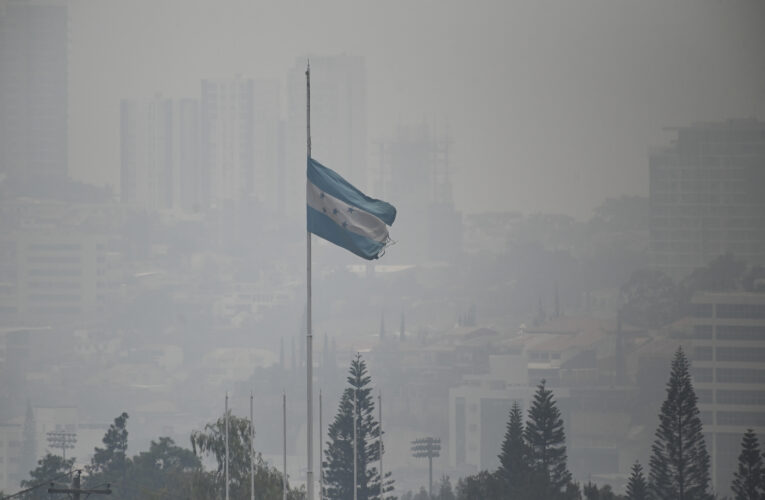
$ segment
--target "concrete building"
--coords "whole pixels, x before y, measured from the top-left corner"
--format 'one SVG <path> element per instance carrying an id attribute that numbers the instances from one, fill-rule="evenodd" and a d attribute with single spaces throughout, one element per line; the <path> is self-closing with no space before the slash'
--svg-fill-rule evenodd
<path id="1" fill-rule="evenodd" d="M 239 202 L 254 195 L 254 85 L 253 80 L 238 76 L 233 78 L 202 80 L 201 87 L 201 129 L 202 161 L 206 182 L 207 192 L 203 195 L 209 202 L 209 206 L 216 207 Z"/>
<path id="2" fill-rule="evenodd" d="M 15 261 L 8 267 L 13 267 L 13 277 L 7 281 L 3 288 L 4 292 L 0 297 L 0 307 L 8 314 L 7 321 L 25 321 L 29 324 L 44 323 L 54 318 L 73 317 L 85 314 L 97 314 L 102 312 L 107 292 L 106 277 L 106 237 L 97 235 L 73 232 L 28 230 L 16 232 L 3 238 L 9 253 L 15 256 Z"/>
<path id="3" fill-rule="evenodd" d="M 172 122 L 172 101 L 157 95 L 155 98 L 145 101 L 123 99 L 120 104 L 120 157 L 121 161 L 120 178 L 121 201 L 153 210 L 171 208 L 173 201 L 173 175 Z"/>
<path id="4" fill-rule="evenodd" d="M 63 177 L 67 175 L 68 144 L 67 122 L 68 114 L 68 8 L 64 0 L 10 0 L 0 4 L 0 104 L 0 173 L 28 176 Z"/>
<path id="5" fill-rule="evenodd" d="M 475 470 L 495 470 L 498 465 L 498 455 L 501 449 L 502 439 L 498 436 L 504 436 L 510 409 L 514 401 L 518 402 L 525 415 L 533 396 L 534 388 L 528 385 L 527 362 L 523 356 L 489 356 L 490 371 L 486 374 L 474 375 L 465 375 L 461 384 L 449 390 L 449 464 L 456 468 L 471 467 Z"/>
<path id="6" fill-rule="evenodd" d="M 311 56 L 311 124 L 313 157 L 335 171 L 364 192 L 367 188 L 367 120 L 366 69 L 364 57 L 338 54 L 337 56 Z M 305 74 L 307 57 L 299 57 L 287 74 L 286 157 L 285 207 L 288 217 L 305 216 L 304 188 L 306 140 L 306 83 Z"/>
<path id="7" fill-rule="evenodd" d="M 702 267 L 719 255 L 730 252 L 750 263 L 765 264 L 765 123 L 754 119 L 741 119 L 676 128 L 677 140 L 670 146 L 650 155 L 650 249 L 653 266 L 676 277 L 682 277 L 698 267 Z"/>
<path id="8" fill-rule="evenodd" d="M 282 91 L 280 82 L 276 80 L 255 79 L 253 83 L 253 129 L 254 137 L 253 141 L 254 155 L 254 192 L 257 200 L 261 206 L 270 212 L 276 212 L 284 210 L 279 205 L 284 196 L 284 149 L 281 97 Z"/>
<path id="9" fill-rule="evenodd" d="M 205 201 L 203 196 L 205 179 L 201 156 L 200 143 L 200 105 L 198 100 L 189 98 L 172 101 L 172 169 L 171 173 L 172 191 L 172 207 L 187 212 L 196 212 L 202 209 Z"/>
<path id="10" fill-rule="evenodd" d="M 406 248 L 397 249 L 396 257 L 411 262 L 451 260 L 462 250 L 462 216 L 454 207 L 450 176 L 449 153 L 451 141 L 448 137 L 435 134 L 426 124 L 414 127 L 400 127 L 394 137 L 379 144 L 377 149 L 378 163 L 373 188 L 375 195 L 393 203 L 401 213 L 406 213 L 407 217 L 396 222 L 395 238 L 410 242 Z"/>
<path id="11" fill-rule="evenodd" d="M 193 99 L 170 100 L 159 95 L 147 100 L 122 99 L 120 109 L 120 178 L 120 201 L 150 210 L 168 209 L 173 208 L 189 212 L 197 211 L 204 205 L 203 188 L 205 181 L 204 173 L 201 167 L 200 148 L 199 102 Z"/>
<path id="12" fill-rule="evenodd" d="M 15 491 L 18 487 L 21 480 L 25 477 L 20 469 L 21 460 L 23 429 L 23 424 L 19 423 L 0 423 L 0 491 L 8 493 Z"/>
<path id="13" fill-rule="evenodd" d="M 754 429 L 761 441 L 765 436 L 765 370 L 762 365 L 765 358 L 765 294 L 736 292 L 726 293 L 699 293 L 692 299 L 691 314 L 688 319 L 687 334 L 692 340 L 693 377 L 709 453 L 711 457 L 712 475 L 715 490 L 721 494 L 728 494 L 740 450 L 741 440 L 747 428 Z"/>

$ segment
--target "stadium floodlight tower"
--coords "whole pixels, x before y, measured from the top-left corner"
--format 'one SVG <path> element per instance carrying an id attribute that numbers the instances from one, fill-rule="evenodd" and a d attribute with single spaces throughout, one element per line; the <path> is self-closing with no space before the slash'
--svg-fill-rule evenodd
<path id="1" fill-rule="evenodd" d="M 433 473 L 432 464 L 433 458 L 440 457 L 441 443 L 440 438 L 428 437 L 416 439 L 411 442 L 411 450 L 414 458 L 428 458 L 429 464 L 429 488 L 428 490 L 429 498 L 432 498 L 432 479 Z"/>
<path id="2" fill-rule="evenodd" d="M 66 449 L 73 449 L 77 440 L 76 433 L 72 432 L 68 432 L 60 430 L 57 430 L 46 433 L 48 443 L 51 448 L 56 449 L 60 449 L 62 452 L 62 458 L 66 460 Z"/>

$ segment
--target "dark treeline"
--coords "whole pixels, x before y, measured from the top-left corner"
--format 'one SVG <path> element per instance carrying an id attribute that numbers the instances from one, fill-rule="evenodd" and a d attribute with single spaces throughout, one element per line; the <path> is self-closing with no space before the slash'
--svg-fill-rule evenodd
<path id="1" fill-rule="evenodd" d="M 448 477 L 443 478 L 440 490 L 431 499 L 423 488 L 416 494 L 410 492 L 403 496 L 404 500 L 712 500 L 719 499 L 710 489 L 710 459 L 705 444 L 697 402 L 690 375 L 690 364 L 682 349 L 678 349 L 671 364 L 671 373 L 666 388 L 666 398 L 662 404 L 646 476 L 640 462 L 634 463 L 624 495 L 616 494 L 610 485 L 580 484 L 574 482 L 567 468 L 565 438 L 563 422 L 551 390 L 546 388 L 544 380 L 538 387 L 524 423 L 521 407 L 515 402 L 511 408 L 500 455 L 500 465 L 496 471 L 485 471 L 460 479 L 453 490 Z M 765 468 L 757 437 L 751 429 L 743 437 L 738 469 L 734 474 L 732 490 L 735 500 L 762 500 L 765 496 Z"/>
<path id="2" fill-rule="evenodd" d="M 129 458 L 126 452 L 128 446 L 127 413 L 122 413 L 113 422 L 103 438 L 103 447 L 95 448 L 91 461 L 82 471 L 74 471 L 75 458 L 65 459 L 49 454 L 39 460 L 38 465 L 22 483 L 22 488 L 34 488 L 18 497 L 27 500 L 41 500 L 51 498 L 47 490 L 51 482 L 58 488 L 70 488 L 72 476 L 81 472 L 81 489 L 111 489 L 110 498 L 122 500 L 138 500 L 167 498 L 197 500 L 214 500 L 224 498 L 225 458 L 225 420 L 223 416 L 191 435 L 192 450 L 179 446 L 168 436 L 151 442 L 149 450 Z M 250 459 L 254 458 L 255 480 L 255 499 L 262 500 L 282 498 L 282 474 L 264 461 L 259 453 L 251 454 L 251 430 L 249 420 L 229 415 L 229 482 L 231 499 L 250 499 Z M 304 499 L 304 490 L 292 488 L 288 486 L 288 500 Z M 216 470 L 206 470 L 201 461 L 206 457 L 213 457 L 217 465 Z"/>
<path id="3" fill-rule="evenodd" d="M 581 484 L 574 482 L 567 466 L 564 423 L 552 390 L 542 381 L 538 386 L 525 418 L 517 401 L 511 408 L 501 449 L 498 468 L 459 479 L 453 488 L 449 477 L 443 477 L 432 498 L 422 487 L 418 493 L 406 492 L 401 500 L 712 500 L 720 498 L 710 490 L 710 464 L 690 372 L 690 363 L 680 347 L 675 353 L 646 474 L 640 462 L 634 463 L 624 496 L 616 494 L 610 485 Z M 162 498 L 223 499 L 225 471 L 225 415 L 190 435 L 191 450 L 178 446 L 169 436 L 152 441 L 149 450 L 128 458 L 128 413 L 122 413 L 112 423 L 83 472 L 81 488 L 110 488 L 114 499 L 127 500 Z M 336 416 L 330 426 L 322 464 L 325 498 L 347 500 L 353 498 L 353 446 L 355 421 L 357 445 L 356 486 L 359 500 L 393 500 L 394 481 L 389 471 L 382 481 L 377 466 L 382 445 L 380 426 L 376 419 L 371 383 L 364 360 L 358 354 L 351 364 Z M 259 453 L 251 453 L 251 429 L 249 420 L 229 414 L 229 485 L 231 499 L 250 499 L 250 467 L 253 459 L 255 471 L 255 499 L 281 499 L 283 475 L 264 461 Z M 765 496 L 765 467 L 757 435 L 749 429 L 743 436 L 738 466 L 731 480 L 735 500 L 762 500 Z M 23 488 L 37 487 L 19 497 L 27 500 L 48 499 L 47 487 L 51 482 L 66 486 L 72 479 L 75 458 L 65 459 L 48 453 L 22 483 Z M 304 499 L 305 490 L 288 487 L 288 499 Z M 208 471 L 201 461 L 206 457 L 213 458 L 217 467 Z"/>

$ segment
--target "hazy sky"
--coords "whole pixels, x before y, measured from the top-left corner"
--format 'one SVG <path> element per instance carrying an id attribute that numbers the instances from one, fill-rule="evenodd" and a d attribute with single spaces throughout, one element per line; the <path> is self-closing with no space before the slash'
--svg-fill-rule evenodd
<path id="1" fill-rule="evenodd" d="M 70 171 L 76 178 L 117 186 L 119 178 L 119 98 L 147 98 L 160 91 L 167 97 L 198 97 L 201 78 L 233 76 L 284 78 L 298 55 L 346 53 L 365 56 L 368 75 L 368 127 L 370 143 L 391 136 L 397 125 L 428 122 L 449 130 L 454 142 L 452 165 L 457 205 L 467 212 L 488 210 L 563 211 L 583 218 L 607 196 L 648 193 L 648 147 L 667 143 L 673 136 L 661 127 L 732 117 L 765 116 L 765 1 L 616 1 L 418 1 L 324 1 L 70 0 Z"/>

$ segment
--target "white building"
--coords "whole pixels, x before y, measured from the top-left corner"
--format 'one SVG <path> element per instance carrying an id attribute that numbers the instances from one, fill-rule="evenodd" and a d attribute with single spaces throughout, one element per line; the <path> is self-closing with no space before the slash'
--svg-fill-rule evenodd
<path id="1" fill-rule="evenodd" d="M 695 390 L 699 400 L 699 404 L 708 450 L 712 459 L 712 477 L 715 490 L 722 494 L 727 494 L 740 451 L 741 440 L 746 429 L 753 429 L 762 441 L 765 436 L 765 348 L 765 293 L 752 293 L 733 292 L 729 293 L 701 293 L 693 298 L 688 335 L 693 339 L 692 366 Z"/>
<path id="2" fill-rule="evenodd" d="M 498 457 L 509 416 L 509 412 L 514 401 L 518 402 L 525 417 L 536 388 L 529 385 L 527 360 L 524 356 L 512 355 L 493 355 L 489 357 L 490 373 L 480 375 L 466 375 L 460 385 L 449 390 L 449 463 L 451 467 L 468 470 L 495 470 L 499 464 Z M 557 401 L 568 396 L 567 389 L 553 389 L 554 395 Z"/>

